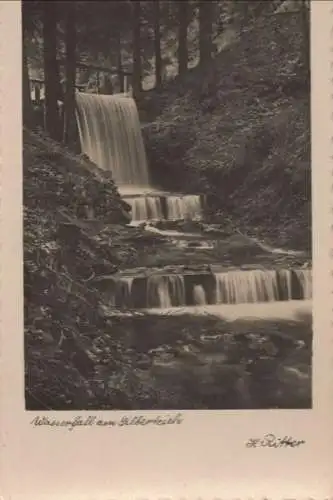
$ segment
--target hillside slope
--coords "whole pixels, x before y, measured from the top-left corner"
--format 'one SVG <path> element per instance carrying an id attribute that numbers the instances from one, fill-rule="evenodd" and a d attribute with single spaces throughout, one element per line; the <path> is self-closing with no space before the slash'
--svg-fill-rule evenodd
<path id="1" fill-rule="evenodd" d="M 288 247 L 310 247 L 310 199 L 311 195 L 309 106 L 310 98 L 305 42 L 301 15 L 291 13 L 262 18 L 219 54 L 211 65 L 191 70 L 186 78 L 174 82 L 157 93 L 151 93 L 141 105 L 144 114 L 154 120 L 143 128 L 149 160 L 154 178 L 167 189 L 177 189 L 208 194 L 209 215 L 232 218 L 238 227 L 248 232 L 274 239 Z"/>
<path id="2" fill-rule="evenodd" d="M 87 407 L 97 399 L 98 387 L 87 381 L 97 366 L 107 364 L 109 374 L 115 373 L 123 375 L 126 368 L 121 337 L 106 336 L 107 332 L 116 332 L 118 327 L 103 315 L 103 295 L 94 281 L 97 276 L 115 273 L 118 269 L 138 264 L 137 248 L 140 248 L 140 229 L 127 227 L 129 206 L 122 201 L 109 174 L 103 172 L 83 156 L 76 156 L 50 139 L 25 130 L 23 135 L 24 195 L 24 279 L 25 325 L 26 400 L 28 409 L 56 409 L 68 406 L 79 407 L 84 403 Z M 121 394 L 116 389 L 108 401 L 109 405 L 122 405 Z M 106 350 L 99 349 L 102 342 Z"/>

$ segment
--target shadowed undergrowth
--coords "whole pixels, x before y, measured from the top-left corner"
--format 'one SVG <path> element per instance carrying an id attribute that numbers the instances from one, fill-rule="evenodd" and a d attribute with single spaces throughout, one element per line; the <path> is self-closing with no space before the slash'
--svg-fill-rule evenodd
<path id="1" fill-rule="evenodd" d="M 268 238 L 277 244 L 297 249 L 310 249 L 311 243 L 310 104 L 310 88 L 305 42 L 300 15 L 291 14 L 284 16 L 267 16 L 259 20 L 219 54 L 211 64 L 191 71 L 183 80 L 166 85 L 158 92 L 151 92 L 141 107 L 150 111 L 151 122 L 143 128 L 152 174 L 156 181 L 167 189 L 206 194 L 208 203 L 207 215 L 214 221 L 222 223 L 227 218 L 233 221 L 235 227 L 247 233 Z"/>

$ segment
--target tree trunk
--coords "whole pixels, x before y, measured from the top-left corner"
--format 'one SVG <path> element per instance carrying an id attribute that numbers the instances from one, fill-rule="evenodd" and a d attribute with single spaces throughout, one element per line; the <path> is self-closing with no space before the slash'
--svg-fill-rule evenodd
<path id="1" fill-rule="evenodd" d="M 310 6 L 306 0 L 303 0 L 301 4 L 301 11 L 303 28 L 304 46 L 304 60 L 306 72 L 310 83 L 310 46 L 311 48 L 310 41 Z"/>
<path id="2" fill-rule="evenodd" d="M 141 5 L 139 1 L 133 0 L 133 79 L 132 83 L 133 91 L 133 95 L 135 99 L 139 98 L 142 91 L 142 75 L 141 52 Z"/>
<path id="3" fill-rule="evenodd" d="M 112 95 L 114 92 L 112 78 L 111 76 L 103 74 L 103 78 L 102 93 L 106 95 Z"/>
<path id="4" fill-rule="evenodd" d="M 121 41 L 121 33 L 120 30 L 117 34 L 117 70 L 119 86 L 119 92 L 123 94 L 125 89 L 124 84 L 124 77 L 122 63 Z"/>
<path id="5" fill-rule="evenodd" d="M 25 44 L 24 41 L 24 32 L 23 34 L 23 38 L 22 59 L 22 69 L 23 91 L 23 124 L 30 129 L 33 125 L 33 111 L 31 97 L 31 93 L 28 68 L 28 63 Z"/>
<path id="6" fill-rule="evenodd" d="M 60 130 L 59 123 L 59 118 L 57 100 L 57 95 L 60 87 L 57 58 L 57 37 L 56 33 L 57 19 L 57 10 L 55 2 L 52 1 L 48 2 L 42 2 L 43 14 L 43 35 L 44 45 L 43 50 L 44 54 L 45 106 L 45 128 L 50 137 L 56 140 L 60 139 L 59 134 Z"/>
<path id="7" fill-rule="evenodd" d="M 239 27 L 241 31 L 242 31 L 247 28 L 248 28 L 250 19 L 250 13 L 252 5 L 244 1 L 245 2 L 240 2 L 235 4 L 235 8 L 237 11 L 239 18 Z"/>
<path id="8" fill-rule="evenodd" d="M 100 80 L 100 73 L 98 70 L 96 73 L 96 90 L 97 94 L 100 94 L 100 87 L 101 89 Z"/>
<path id="9" fill-rule="evenodd" d="M 64 127 L 63 140 L 66 145 L 74 140 L 75 120 L 75 96 L 76 74 L 76 5 L 74 1 L 66 3 L 67 18 L 66 21 L 66 87 L 64 103 Z"/>
<path id="10" fill-rule="evenodd" d="M 204 65 L 211 60 L 213 51 L 212 36 L 213 9 L 213 2 L 210 0 L 199 0 L 199 43 L 200 65 Z"/>
<path id="11" fill-rule="evenodd" d="M 178 20 L 179 24 L 178 41 L 178 71 L 179 75 L 183 75 L 187 71 L 188 67 L 188 44 L 187 40 L 188 18 L 188 1 L 184 0 L 179 2 L 178 7 Z"/>
<path id="12" fill-rule="evenodd" d="M 41 101 L 41 97 L 40 86 L 38 83 L 36 86 L 35 84 L 35 103 L 38 105 L 40 105 Z"/>
<path id="13" fill-rule="evenodd" d="M 155 56 L 155 84 L 156 88 L 160 87 L 162 83 L 162 65 L 161 44 L 160 21 L 160 4 L 159 0 L 156 0 L 154 4 L 154 34 Z"/>

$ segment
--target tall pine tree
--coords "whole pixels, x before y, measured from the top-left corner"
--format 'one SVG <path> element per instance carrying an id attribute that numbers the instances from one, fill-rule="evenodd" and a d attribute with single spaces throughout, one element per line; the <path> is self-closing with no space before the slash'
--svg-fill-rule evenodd
<path id="1" fill-rule="evenodd" d="M 43 15 L 43 39 L 44 45 L 43 49 L 44 65 L 45 97 L 45 127 L 50 137 L 56 140 L 60 140 L 60 123 L 57 103 L 59 90 L 59 74 L 57 56 L 57 6 L 56 2 L 45 2 L 42 3 Z"/>
<path id="2" fill-rule="evenodd" d="M 154 43 L 155 51 L 154 49 L 155 55 L 155 84 L 157 88 L 161 86 L 162 82 L 162 66 L 161 43 L 161 26 L 160 28 L 161 20 L 160 4 L 159 0 L 156 0 L 153 5 L 154 9 Z"/>
<path id="3" fill-rule="evenodd" d="M 200 61 L 200 65 L 203 65 L 207 63 L 211 60 L 213 51 L 212 35 L 213 17 L 213 12 L 214 2 L 210 0 L 199 0 L 199 45 Z"/>
<path id="4" fill-rule="evenodd" d="M 142 90 L 142 73 L 141 50 L 141 6 L 140 1 L 133 0 L 133 40 L 133 71 L 132 80 L 133 94 L 135 99 L 139 98 Z"/>
<path id="5" fill-rule="evenodd" d="M 179 2 L 178 7 L 178 74 L 182 75 L 187 72 L 188 64 L 188 42 L 187 38 L 188 20 L 188 0 L 183 1 Z"/>
<path id="6" fill-rule="evenodd" d="M 76 74 L 76 2 L 71 1 L 65 4 L 66 12 L 66 31 L 65 35 L 66 39 L 66 88 L 64 104 L 64 126 L 63 141 L 67 144 L 72 141 L 75 128 L 75 96 Z"/>

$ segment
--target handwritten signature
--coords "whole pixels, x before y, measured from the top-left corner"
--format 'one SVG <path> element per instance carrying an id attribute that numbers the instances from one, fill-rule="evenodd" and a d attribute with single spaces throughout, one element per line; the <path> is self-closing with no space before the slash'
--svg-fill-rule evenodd
<path id="1" fill-rule="evenodd" d="M 305 444 L 305 440 L 299 440 L 294 438 L 290 436 L 278 437 L 273 434 L 267 434 L 262 438 L 249 438 L 245 444 L 246 448 L 258 448 L 262 447 L 273 448 L 296 448 L 304 444 Z"/>

